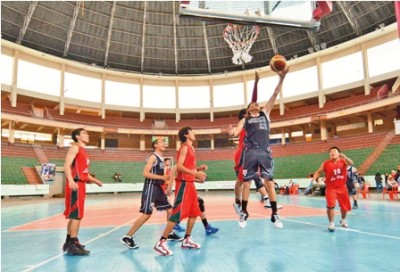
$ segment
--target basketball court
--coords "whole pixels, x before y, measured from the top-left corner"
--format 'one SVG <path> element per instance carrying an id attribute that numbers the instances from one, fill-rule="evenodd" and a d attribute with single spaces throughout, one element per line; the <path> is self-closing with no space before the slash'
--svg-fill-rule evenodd
<path id="1" fill-rule="evenodd" d="M 264 208 L 253 192 L 249 206 L 250 215 L 246 228 L 239 229 L 237 216 L 232 206 L 234 192 L 228 191 L 198 192 L 205 200 L 208 222 L 221 230 L 214 235 L 206 236 L 201 221 L 197 220 L 193 233 L 193 240 L 203 245 L 200 250 L 181 249 L 180 242 L 169 242 L 169 248 L 175 252 L 173 256 L 161 256 L 152 248 L 160 237 L 165 226 L 165 213 L 154 213 L 152 217 L 135 235 L 135 242 L 139 245 L 139 249 L 129 249 L 119 241 L 139 216 L 140 193 L 129 193 L 117 195 L 88 195 L 86 213 L 82 223 L 79 238 L 91 252 L 89 256 L 69 256 L 63 253 L 61 248 L 65 240 L 67 220 L 63 218 L 64 199 L 23 198 L 2 200 L 2 271 L 170 271 L 358 271 L 376 271 L 378 264 L 380 271 L 396 271 L 399 266 L 399 259 L 395 257 L 400 240 L 398 228 L 398 220 L 400 212 L 398 201 L 381 200 L 381 194 L 371 194 L 372 199 L 359 200 L 359 209 L 351 212 L 348 217 L 350 227 L 346 229 L 339 227 L 339 214 L 334 218 L 337 226 L 335 233 L 328 232 L 324 198 L 301 196 L 279 196 L 279 201 L 284 207 L 280 212 L 285 228 L 277 230 L 269 220 L 270 210 Z M 388 253 L 393 253 L 393 258 L 387 258 Z"/>

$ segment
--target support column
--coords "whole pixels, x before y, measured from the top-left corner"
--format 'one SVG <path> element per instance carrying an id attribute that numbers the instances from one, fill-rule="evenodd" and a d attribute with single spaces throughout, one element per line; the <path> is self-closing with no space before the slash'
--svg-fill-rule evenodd
<path id="1" fill-rule="evenodd" d="M 10 121 L 9 124 L 9 136 L 8 141 L 10 144 L 14 144 L 15 142 L 15 123 L 14 121 Z"/>
<path id="2" fill-rule="evenodd" d="M 326 141 L 327 139 L 327 135 L 326 120 L 324 119 L 325 120 L 320 120 L 320 129 L 321 139 L 322 141 Z"/>
<path id="3" fill-rule="evenodd" d="M 60 128 L 58 128 L 57 135 L 58 147 L 64 147 L 64 129 Z"/>
<path id="4" fill-rule="evenodd" d="M 11 105 L 12 107 L 16 107 L 17 105 L 17 89 L 18 71 L 18 66 L 19 52 L 17 49 L 14 53 L 13 68 L 12 78 L 11 87 Z"/>
<path id="5" fill-rule="evenodd" d="M 370 80 L 369 74 L 369 70 L 367 50 L 365 44 L 361 44 L 362 57 L 363 65 L 364 81 L 363 79 L 364 87 L 364 91 L 365 95 L 369 95 L 370 93 L 370 87 L 369 78 Z"/>
<path id="6" fill-rule="evenodd" d="M 64 115 L 65 106 L 65 102 L 64 95 L 66 90 L 65 89 L 65 75 L 66 65 L 64 64 L 61 65 L 60 83 L 60 89 L 59 106 L 59 113 L 60 115 Z"/>
<path id="7" fill-rule="evenodd" d="M 143 135 L 140 135 L 140 150 L 143 151 L 145 150 L 145 135 L 141 134 Z"/>
<path id="8" fill-rule="evenodd" d="M 211 150 L 214 150 L 215 148 L 215 135 L 213 134 L 210 135 L 211 146 Z"/>
<path id="9" fill-rule="evenodd" d="M 106 133 L 102 132 L 101 135 L 101 139 L 100 148 L 101 150 L 105 150 L 105 143 Z"/>
<path id="10" fill-rule="evenodd" d="M 145 115 L 143 107 L 143 78 L 140 78 L 140 119 L 141 123 L 145 118 Z"/>
<path id="11" fill-rule="evenodd" d="M 101 88 L 101 118 L 104 119 L 105 119 L 105 75 L 106 74 L 102 73 L 102 77 L 101 81 L 102 79 Z"/>
<path id="12" fill-rule="evenodd" d="M 372 113 L 370 112 L 368 112 L 367 115 L 368 129 L 368 133 L 372 133 L 374 132 L 373 123 Z"/>
<path id="13" fill-rule="evenodd" d="M 179 99 L 179 84 L 178 80 L 175 80 L 175 99 L 176 105 L 175 104 L 176 119 L 177 124 L 180 120 L 180 116 Z"/>
<path id="14" fill-rule="evenodd" d="M 316 60 L 317 71 L 318 77 L 318 94 L 319 108 L 323 108 L 326 101 L 326 98 L 323 92 L 323 76 L 320 57 L 317 57 Z"/>
<path id="15" fill-rule="evenodd" d="M 211 80 L 209 80 L 210 92 L 210 121 L 213 122 L 214 120 L 214 94 L 213 81 Z"/>
<path id="16" fill-rule="evenodd" d="M 282 137 L 281 135 L 281 141 L 282 145 L 286 145 L 285 129 L 283 126 L 281 129 L 281 133 Z"/>

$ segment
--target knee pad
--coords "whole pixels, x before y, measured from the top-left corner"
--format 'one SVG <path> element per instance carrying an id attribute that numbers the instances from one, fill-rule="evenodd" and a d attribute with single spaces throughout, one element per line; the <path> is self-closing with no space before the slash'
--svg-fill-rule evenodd
<path id="1" fill-rule="evenodd" d="M 202 198 L 198 197 L 198 200 L 200 211 L 203 212 L 205 211 L 204 200 Z"/>
<path id="2" fill-rule="evenodd" d="M 257 190 L 263 187 L 264 187 L 264 185 L 263 180 L 259 177 L 261 176 L 256 175 L 254 178 L 255 185 Z"/>

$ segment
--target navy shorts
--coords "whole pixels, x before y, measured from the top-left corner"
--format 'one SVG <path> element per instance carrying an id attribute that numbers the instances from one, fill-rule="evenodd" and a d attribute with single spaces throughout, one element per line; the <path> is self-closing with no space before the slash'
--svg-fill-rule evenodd
<path id="1" fill-rule="evenodd" d="M 356 195 L 357 191 L 356 193 L 356 189 L 355 186 L 353 182 L 346 182 L 346 185 L 349 195 Z"/>
<path id="2" fill-rule="evenodd" d="M 146 214 L 152 214 L 153 210 L 153 205 L 158 210 L 163 211 L 161 210 L 166 210 L 172 208 L 171 204 L 168 201 L 168 199 L 165 193 L 159 184 L 145 183 L 143 189 L 141 203 L 140 212 Z"/>
<path id="3" fill-rule="evenodd" d="M 249 181 L 254 179 L 256 175 L 260 172 L 260 176 L 265 180 L 273 180 L 274 162 L 272 155 L 272 150 L 268 148 L 267 150 L 259 149 L 246 148 L 244 152 L 243 171 L 244 181 Z"/>

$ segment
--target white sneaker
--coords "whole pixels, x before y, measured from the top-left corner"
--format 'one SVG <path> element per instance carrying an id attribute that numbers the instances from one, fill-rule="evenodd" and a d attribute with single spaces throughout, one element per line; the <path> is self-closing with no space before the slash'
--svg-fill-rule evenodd
<path id="1" fill-rule="evenodd" d="M 189 236 L 183 240 L 182 243 L 181 247 L 183 248 L 196 249 L 200 249 L 201 247 L 201 245 L 192 241 L 190 238 L 190 236 Z"/>
<path id="2" fill-rule="evenodd" d="M 342 219 L 341 218 L 340 223 L 343 228 L 348 228 L 348 224 L 346 220 L 347 219 Z"/>
<path id="3" fill-rule="evenodd" d="M 233 206 L 238 216 L 239 214 L 240 216 L 241 206 L 239 204 L 235 203 L 233 203 Z"/>
<path id="4" fill-rule="evenodd" d="M 271 204 L 269 198 L 265 198 L 264 201 L 264 207 L 267 208 L 271 208 Z"/>
<path id="5" fill-rule="evenodd" d="M 248 213 L 245 211 L 241 211 L 240 214 L 239 219 L 239 223 L 238 223 L 240 228 L 245 228 L 247 224 Z"/>
<path id="6" fill-rule="evenodd" d="M 279 215 L 275 214 L 274 213 L 271 217 L 271 222 L 273 222 L 276 228 L 282 229 L 283 227 L 283 225 L 281 221 L 280 222 L 280 218 Z"/>
<path id="7" fill-rule="evenodd" d="M 335 227 L 334 222 L 330 222 L 328 228 L 328 229 L 330 232 L 334 232 L 335 231 Z"/>
<path id="8" fill-rule="evenodd" d="M 265 199 L 264 200 L 264 207 L 267 208 L 272 208 L 272 206 L 271 206 L 269 198 Z M 281 205 L 277 205 L 277 209 L 281 209 L 284 207 Z"/>
<path id="9" fill-rule="evenodd" d="M 158 241 L 154 247 L 154 251 L 155 250 L 160 253 L 160 254 L 165 256 L 169 256 L 173 255 L 173 251 L 170 250 L 167 245 L 166 240 L 163 239 L 163 240 Z"/>

